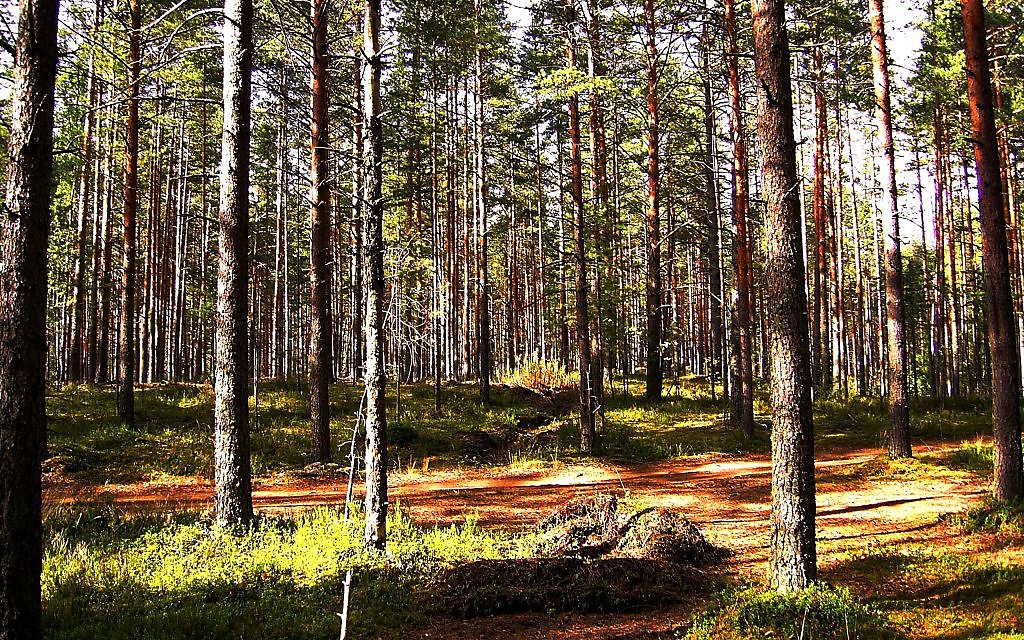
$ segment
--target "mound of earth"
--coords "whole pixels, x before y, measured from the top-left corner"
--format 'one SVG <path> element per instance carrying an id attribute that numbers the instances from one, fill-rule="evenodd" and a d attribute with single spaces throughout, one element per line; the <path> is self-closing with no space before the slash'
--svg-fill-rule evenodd
<path id="1" fill-rule="evenodd" d="M 452 568 L 441 578 L 439 606 L 445 611 L 464 618 L 503 613 L 556 611 L 617 612 L 678 603 L 691 594 L 713 590 L 716 580 L 697 567 L 710 565 L 726 556 L 727 552 L 709 543 L 697 527 L 676 511 L 661 509 L 645 509 L 633 514 L 623 514 L 616 495 L 605 493 L 570 500 L 545 517 L 537 524 L 538 537 L 533 558 L 473 561 Z"/>
<path id="2" fill-rule="evenodd" d="M 575 556 L 589 558 L 610 556 L 657 560 L 692 566 L 711 565 L 727 556 L 728 552 L 711 544 L 696 526 L 675 510 L 650 508 L 631 514 L 623 513 L 615 494 L 602 493 L 591 496 L 574 498 L 542 519 L 537 525 L 538 539 L 534 552 L 543 556 Z"/>

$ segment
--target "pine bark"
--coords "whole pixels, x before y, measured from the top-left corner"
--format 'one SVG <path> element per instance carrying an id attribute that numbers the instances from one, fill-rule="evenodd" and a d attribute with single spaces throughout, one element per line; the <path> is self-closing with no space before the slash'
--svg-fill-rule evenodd
<path id="1" fill-rule="evenodd" d="M 993 490 L 996 500 L 1015 501 L 1024 497 L 1024 476 L 1021 445 L 1020 401 L 1021 381 L 1019 349 L 1014 321 L 1003 197 L 986 34 L 985 10 L 982 0 L 961 0 L 965 37 L 969 102 L 978 179 L 989 350 L 991 363 L 995 472 Z"/>
<path id="2" fill-rule="evenodd" d="M 582 158 L 579 105 L 578 95 L 573 91 L 568 100 L 571 181 L 570 190 L 573 212 L 575 284 L 576 332 L 578 353 L 580 415 L 581 450 L 588 455 L 593 451 L 596 429 L 591 376 L 592 356 L 590 333 L 587 276 L 585 216 L 583 194 Z M 575 45 L 570 37 L 566 47 L 569 69 L 576 69 L 576 58 Z M 570 4 L 570 15 L 574 12 Z"/>
<path id="3" fill-rule="evenodd" d="M 656 43 L 655 0 L 644 0 L 646 40 L 645 44 L 646 58 L 647 154 L 647 202 L 645 219 L 647 238 L 646 307 L 646 398 L 653 401 L 661 401 L 664 375 L 661 344 L 663 323 L 662 294 L 660 211 L 660 169 L 659 164 L 660 108 L 657 90 L 658 76 L 658 53 Z"/>
<path id="4" fill-rule="evenodd" d="M 903 276 L 894 147 L 892 129 L 887 46 L 885 31 L 883 0 L 870 0 L 869 12 L 876 117 L 882 137 L 882 215 L 884 227 L 886 307 L 888 396 L 890 415 L 890 424 L 886 436 L 889 457 L 893 460 L 912 456 L 910 437 L 907 368 L 907 351 L 905 335 Z"/>
<path id="5" fill-rule="evenodd" d="M 331 358 L 331 330 L 328 310 L 331 283 L 329 234 L 331 225 L 330 184 L 328 161 L 329 138 L 328 129 L 329 96 L 328 19 L 328 0 L 315 0 L 312 5 L 313 51 L 312 86 L 311 193 L 312 203 L 310 221 L 310 268 L 311 316 L 309 358 L 309 396 L 312 438 L 312 460 L 325 463 L 331 460 L 330 439 L 329 383 L 332 371 Z"/>
<path id="6" fill-rule="evenodd" d="M 19 5 L 17 43 L 14 59 L 4 216 L 0 220 L 0 638 L 7 640 L 41 640 L 41 578 L 43 550 L 41 519 L 41 463 L 46 451 L 47 429 L 45 401 L 46 355 L 47 248 L 50 229 L 50 199 L 53 158 L 54 92 L 57 62 L 57 24 L 58 4 L 57 0 L 22 0 Z"/>
<path id="7" fill-rule="evenodd" d="M 487 405 L 490 401 L 490 381 L 493 366 L 492 359 L 490 305 L 487 192 L 486 162 L 484 141 L 485 127 L 485 100 L 483 84 L 483 64 L 482 43 L 478 42 L 475 53 L 474 64 L 474 104 L 473 127 L 474 162 L 474 208 L 479 221 L 479 232 L 477 236 L 477 308 L 478 370 L 481 402 Z M 481 37 L 481 19 L 482 3 L 477 0 L 474 11 L 477 39 Z"/>
<path id="8" fill-rule="evenodd" d="M 217 305 L 216 358 L 214 423 L 215 520 L 222 525 L 246 523 L 253 519 L 249 431 L 248 378 L 249 371 L 248 340 L 249 181 L 251 128 L 252 0 L 225 0 L 223 97 L 224 118 L 220 175 L 219 246 Z"/>
<path id="9" fill-rule="evenodd" d="M 85 379 L 85 321 L 87 297 L 85 283 L 85 277 L 87 254 L 87 235 L 93 171 L 94 128 L 95 120 L 94 110 L 97 97 L 97 90 L 93 59 L 90 55 L 88 68 L 87 89 L 88 103 L 84 120 L 83 143 L 83 160 L 77 204 L 77 224 L 75 250 L 75 262 L 73 278 L 75 290 L 72 336 L 69 360 L 69 378 L 72 383 L 82 383 Z M 101 3 L 97 2 L 94 14 L 94 29 L 97 29 Z"/>
<path id="10" fill-rule="evenodd" d="M 380 41 L 381 13 L 380 0 L 367 0 L 364 9 L 363 57 L 364 61 L 363 113 L 365 136 L 364 157 L 366 161 L 364 184 L 366 217 L 364 245 L 368 260 L 368 282 L 365 331 L 366 343 L 366 443 L 365 450 L 366 472 L 366 519 L 364 542 L 368 547 L 383 549 L 386 545 L 386 520 L 388 505 L 387 480 L 387 428 L 385 408 L 385 376 L 383 322 L 384 276 L 383 202 L 382 183 L 383 136 L 380 87 L 382 64 Z"/>
<path id="11" fill-rule="evenodd" d="M 752 438 L 754 430 L 754 399 L 752 353 L 751 318 L 752 265 L 747 220 L 747 213 L 749 205 L 749 175 L 747 163 L 746 140 L 739 73 L 737 24 L 734 0 L 725 0 L 725 25 L 728 43 L 728 65 L 733 153 L 733 191 L 732 195 L 734 232 L 735 274 L 736 290 L 735 317 L 737 337 L 736 354 L 738 365 L 738 393 L 734 395 L 733 402 L 735 418 L 745 438 Z"/>
<path id="12" fill-rule="evenodd" d="M 772 506 L 770 524 L 770 579 L 774 588 L 784 593 L 806 588 L 816 579 L 814 452 L 808 324 L 796 162 L 788 37 L 785 25 L 785 0 L 757 0 L 753 6 L 753 27 L 758 95 L 758 130 L 764 174 L 762 193 L 766 202 L 765 226 L 767 239 L 766 288 L 773 295 L 775 314 L 769 323 L 770 331 L 774 425 L 772 431 Z"/>
<path id="13" fill-rule="evenodd" d="M 141 13 L 140 0 L 129 0 L 130 25 L 128 66 L 129 70 L 129 92 L 127 107 L 124 190 L 121 319 L 119 337 L 119 383 L 117 403 L 119 416 L 128 426 L 133 427 L 135 423 L 134 394 L 137 331 L 136 318 L 136 273 L 138 186 L 139 140 L 139 100 L 141 65 Z"/>

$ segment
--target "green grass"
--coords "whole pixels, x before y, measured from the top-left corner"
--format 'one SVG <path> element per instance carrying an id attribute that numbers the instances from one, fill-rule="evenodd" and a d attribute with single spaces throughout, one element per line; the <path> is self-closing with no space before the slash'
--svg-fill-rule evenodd
<path id="1" fill-rule="evenodd" d="M 729 640 L 745 638 L 810 638 L 842 640 L 881 640 L 895 637 L 885 620 L 875 608 L 862 603 L 847 589 L 821 583 L 797 593 L 782 594 L 760 587 L 753 587 L 726 591 L 695 619 L 684 638 L 688 640 Z"/>
<path id="2" fill-rule="evenodd" d="M 947 640 L 1024 639 L 1024 567 L 1011 561 L 961 552 L 884 547 L 870 549 L 838 565 L 833 571 L 863 585 L 870 604 L 888 620 L 892 627 L 909 637 Z"/>
<path id="3" fill-rule="evenodd" d="M 481 530 L 472 520 L 455 528 L 417 529 L 400 511 L 391 517 L 388 554 L 367 553 L 362 547 L 360 518 L 345 522 L 336 510 L 318 509 L 292 519 L 262 517 L 250 530 L 224 531 L 196 513 L 133 513 L 102 502 L 89 508 L 56 507 L 47 517 L 44 590 L 47 637 L 63 639 L 328 638 L 337 635 L 345 572 L 355 571 L 351 624 L 354 637 L 404 638 L 427 623 L 439 576 L 458 562 L 524 557 L 532 543 L 529 533 Z M 939 546 L 922 552 L 913 545 L 865 549 L 825 568 L 825 576 L 844 587 L 821 587 L 798 597 L 779 597 L 756 585 L 732 588 L 714 599 L 688 631 L 693 638 L 798 637 L 797 621 L 816 638 L 844 638 L 848 622 L 861 639 L 894 637 L 1023 640 L 1024 570 L 1013 560 L 1024 537 L 1024 516 L 1019 506 L 985 505 L 946 520 L 958 544 L 988 545 L 985 554 Z M 128 430 L 116 417 L 114 390 L 91 386 L 69 388 L 49 396 L 51 470 L 90 481 L 121 482 L 212 474 L 212 390 L 204 385 L 171 384 L 137 390 L 137 427 Z M 480 406 L 475 385 L 446 385 L 441 410 L 435 410 L 430 384 L 402 386 L 401 413 L 396 416 L 394 388 L 389 389 L 388 405 L 394 466 L 399 469 L 476 464 L 530 465 L 537 461 L 578 459 L 576 415 L 548 416 L 505 387 L 495 385 L 492 405 Z M 747 443 L 727 420 L 727 403 L 712 396 L 706 380 L 682 379 L 657 406 L 643 399 L 640 380 L 630 379 L 631 393 L 608 395 L 598 457 L 628 463 L 689 455 L 769 451 L 765 389 L 758 395 L 756 437 Z M 977 439 L 992 428 L 984 402 L 971 399 L 939 403 L 918 400 L 913 407 L 912 438 L 967 442 L 953 451 L 923 452 L 913 460 L 890 462 L 883 457 L 827 474 L 824 481 L 853 483 L 877 478 L 913 482 L 940 474 L 987 478 L 992 469 L 992 447 Z M 261 384 L 258 407 L 253 402 L 253 461 L 256 474 L 297 473 L 307 465 L 309 445 L 306 390 L 292 381 Z M 846 400 L 819 399 L 816 404 L 817 446 L 875 447 L 888 417 L 884 402 L 869 397 Z M 505 460 L 482 457 L 473 437 L 481 433 L 508 441 L 530 424 L 551 418 L 551 438 L 508 451 Z M 332 429 L 336 446 L 349 439 L 362 388 L 340 383 L 331 387 Z"/>
<path id="4" fill-rule="evenodd" d="M 116 416 L 116 394 L 112 388 L 91 386 L 68 387 L 48 397 L 50 456 L 44 468 L 78 478 L 101 482 L 128 482 L 179 476 L 212 477 L 212 389 L 206 385 L 170 384 L 136 389 L 137 418 L 135 428 L 128 428 Z M 495 386 L 493 403 L 485 408 L 478 403 L 476 387 L 468 385 L 445 386 L 441 411 L 434 410 L 432 388 L 426 383 L 402 387 L 401 414 L 396 416 L 394 388 L 389 388 L 388 405 L 392 442 L 400 447 L 393 459 L 396 467 L 419 466 L 428 459 L 442 465 L 475 464 L 474 452 L 464 451 L 467 433 L 484 430 L 502 441 L 516 431 L 518 423 L 538 416 L 538 409 L 517 403 L 508 390 Z M 260 389 L 258 406 L 251 396 L 253 473 L 263 475 L 301 470 L 309 463 L 310 444 L 307 395 L 294 382 L 264 382 Z M 338 383 L 330 388 L 333 442 L 339 448 L 350 439 L 363 387 Z M 556 448 L 570 446 L 561 435 Z M 344 461 L 346 448 L 335 456 Z M 546 450 L 535 455 L 551 455 Z"/>
<path id="5" fill-rule="evenodd" d="M 407 638 L 409 625 L 422 622 L 429 599 L 429 581 L 445 568 L 463 561 L 521 556 L 529 546 L 529 537 L 480 530 L 472 520 L 458 527 L 418 529 L 399 511 L 389 518 L 388 553 L 367 552 L 361 544 L 362 521 L 358 514 L 347 522 L 338 510 L 318 509 L 296 519 L 260 518 L 251 528 L 233 531 L 219 528 L 193 514 L 136 515 L 129 517 L 109 507 L 85 511 L 62 511 L 48 517 L 43 586 L 46 636 L 53 639 L 104 638 L 115 640 L 134 638 L 158 639 L 203 638 L 325 638 L 337 636 L 346 570 L 355 572 L 350 625 L 354 637 Z"/>
<path id="6" fill-rule="evenodd" d="M 96 482 L 126 482 L 185 476 L 212 477 L 212 389 L 204 384 L 168 384 L 137 389 L 137 425 L 129 430 L 116 416 L 116 398 L 113 388 L 90 386 L 69 387 L 49 396 L 50 456 L 45 469 Z M 394 452 L 392 464 L 397 469 L 470 465 L 566 461 L 578 456 L 578 425 L 574 413 L 553 417 L 508 388 L 495 384 L 492 404 L 481 406 L 475 385 L 446 385 L 440 410 L 435 409 L 431 384 L 402 385 L 401 402 L 396 401 L 394 385 L 390 386 L 387 404 Z M 728 420 L 728 402 L 711 394 L 710 386 L 703 378 L 682 378 L 668 388 L 662 403 L 650 403 L 642 397 L 642 379 L 628 378 L 630 395 L 623 394 L 623 379 L 617 379 L 614 392 L 606 396 L 605 419 L 598 435 L 597 454 L 606 459 L 624 463 L 712 453 L 768 452 L 770 415 L 766 390 L 760 389 L 755 407 L 758 425 L 754 438 L 747 442 Z M 258 405 L 251 397 L 253 468 L 257 476 L 300 471 L 309 463 L 308 403 L 304 386 L 296 381 L 261 383 Z M 856 397 L 842 401 L 822 397 L 815 404 L 815 434 L 817 446 L 880 446 L 888 409 L 880 399 Z M 955 402 L 916 401 L 912 413 L 911 438 L 973 439 L 990 432 L 990 419 L 980 400 L 960 399 Z M 343 462 L 363 387 L 336 383 L 330 390 L 333 441 Z M 991 468 L 991 447 L 971 444 L 950 458 L 927 458 L 928 464 L 984 473 Z M 522 440 L 523 425 L 550 422 L 548 438 Z"/>

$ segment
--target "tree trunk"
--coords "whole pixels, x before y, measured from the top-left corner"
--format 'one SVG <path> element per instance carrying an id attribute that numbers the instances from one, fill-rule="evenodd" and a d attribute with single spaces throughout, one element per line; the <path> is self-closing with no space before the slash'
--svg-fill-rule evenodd
<path id="1" fill-rule="evenodd" d="M 758 130 L 764 170 L 763 196 L 766 202 L 766 288 L 773 297 L 778 313 L 771 324 L 772 396 L 774 423 L 772 431 L 772 495 L 770 561 L 769 571 L 773 587 L 782 592 L 802 590 L 816 579 L 814 451 L 807 313 L 793 126 L 789 52 L 784 0 L 756 0 L 753 9 L 753 27 L 758 95 Z"/>
<path id="2" fill-rule="evenodd" d="M 365 450 L 366 472 L 366 519 L 364 542 L 369 547 L 383 549 L 386 545 L 386 520 L 388 504 L 387 483 L 387 431 L 385 408 L 385 374 L 383 329 L 384 261 L 382 173 L 383 141 L 380 86 L 382 66 L 380 42 L 381 11 L 380 0 L 366 0 L 364 12 L 363 57 L 365 64 L 363 99 L 364 126 L 366 134 L 364 156 L 367 162 L 365 175 L 366 237 L 364 243 L 369 261 L 365 332 L 366 340 L 366 445 Z"/>
<path id="3" fill-rule="evenodd" d="M 585 215 L 584 209 L 579 102 L 578 93 L 572 92 L 569 97 L 568 103 L 570 147 L 571 183 L 570 189 L 573 209 L 576 327 L 580 384 L 580 422 L 581 450 L 586 454 L 592 453 L 595 439 L 595 419 L 591 381 L 591 350 L 587 282 Z M 576 67 L 575 46 L 570 37 L 566 48 L 568 65 L 573 71 Z M 572 17 L 573 9 L 570 4 L 568 14 Z"/>
<path id="4" fill-rule="evenodd" d="M 75 292 L 72 336 L 70 354 L 70 381 L 77 384 L 85 381 L 84 370 L 85 344 L 84 337 L 86 306 L 85 272 L 86 268 L 89 207 L 91 201 L 93 144 L 97 91 L 93 57 L 89 56 L 87 88 L 88 103 L 85 118 L 83 136 L 83 160 L 77 206 L 77 225 L 74 272 L 73 277 Z M 97 2 L 94 14 L 94 30 L 99 29 L 100 2 Z"/>
<path id="5" fill-rule="evenodd" d="M 889 458 L 894 459 L 911 457 L 907 371 L 907 351 L 904 332 L 903 268 L 902 264 L 894 148 L 892 130 L 887 48 L 883 6 L 883 0 L 870 0 L 869 12 L 872 44 L 871 48 L 877 121 L 882 137 L 882 215 L 884 224 L 887 343 L 888 398 L 890 407 L 890 425 L 886 436 Z"/>
<path id="6" fill-rule="evenodd" d="M 663 365 L 661 348 L 663 323 L 661 261 L 659 145 L 660 128 L 659 121 L 659 100 L 657 92 L 658 72 L 658 53 L 656 45 L 655 0 L 644 0 L 646 36 L 646 61 L 647 81 L 646 92 L 647 114 L 647 178 L 648 186 L 646 216 L 647 248 L 646 297 L 646 318 L 647 344 L 646 396 L 649 400 L 660 401 L 662 397 L 663 375 Z"/>
<path id="7" fill-rule="evenodd" d="M 21 0 L 19 7 L 17 45 L 14 59 L 4 216 L 0 220 L 0 480 L 0 638 L 7 640 L 38 640 L 42 638 L 40 579 L 43 559 L 41 465 L 46 449 L 46 352 L 47 250 L 51 219 L 50 200 L 53 157 L 54 93 L 57 62 L 57 0 Z"/>
<path id="8" fill-rule="evenodd" d="M 751 315 L 752 265 L 746 220 L 749 203 L 749 179 L 746 152 L 746 142 L 739 74 L 737 26 L 734 0 L 725 0 L 725 27 L 727 32 L 729 55 L 728 64 L 733 154 L 733 220 L 735 228 L 734 242 L 736 290 L 735 315 L 737 328 L 738 396 L 733 398 L 737 422 L 746 440 L 753 437 L 754 426 Z"/>
<path id="9" fill-rule="evenodd" d="M 119 369 L 118 416 L 131 427 L 135 425 L 134 388 L 136 357 L 135 349 L 137 337 L 135 299 L 138 189 L 139 99 L 141 64 L 141 13 L 140 0 L 129 0 L 129 7 L 131 26 L 129 34 L 129 94 L 127 106 L 123 224 L 123 254 L 121 323 L 119 337 Z"/>
<path id="10" fill-rule="evenodd" d="M 813 62 L 815 126 L 815 149 L 813 159 L 814 171 L 812 201 L 815 241 L 813 280 L 814 288 L 814 317 L 812 321 L 812 374 L 814 383 L 827 391 L 831 389 L 828 347 L 830 342 L 829 325 L 831 314 L 829 308 L 829 293 L 826 286 L 828 266 L 828 228 L 825 198 L 826 168 L 825 161 L 827 138 L 827 114 L 824 84 L 824 70 L 821 47 L 814 49 Z"/>
<path id="11" fill-rule="evenodd" d="M 312 459 L 317 462 L 327 462 L 331 460 L 330 439 L 329 381 L 332 373 L 330 323 L 328 310 L 331 284 L 329 234 L 331 223 L 330 190 L 328 159 L 329 140 L 328 127 L 329 94 L 328 47 L 328 9 L 326 0 L 315 0 L 312 5 L 313 50 L 312 85 L 311 193 L 312 203 L 310 222 L 310 269 L 311 317 L 309 359 L 309 396 L 312 438 Z"/>
<path id="12" fill-rule="evenodd" d="M 1005 219 L 986 36 L 985 12 L 982 0 L 961 0 L 965 35 L 969 102 L 978 179 L 985 288 L 986 294 L 989 350 L 991 361 L 995 472 L 993 488 L 996 500 L 1013 501 L 1024 497 L 1024 475 L 1022 465 L 1020 406 L 1021 374 L 1016 329 L 1014 323 Z"/>
<path id="13" fill-rule="evenodd" d="M 486 164 L 484 142 L 485 127 L 484 123 L 485 111 L 485 101 L 483 83 L 482 43 L 478 42 L 475 54 L 474 81 L 475 85 L 474 96 L 473 138 L 474 150 L 474 183 L 475 209 L 479 220 L 480 230 L 477 237 L 478 245 L 478 286 L 477 290 L 478 330 L 478 358 L 480 394 L 481 403 L 488 404 L 490 400 L 490 381 L 492 370 L 492 361 L 488 241 Z M 477 0 L 475 6 L 476 38 L 481 38 L 481 1 Z"/>
<path id="14" fill-rule="evenodd" d="M 223 97 L 224 118 L 220 175 L 219 248 L 216 347 L 215 405 L 214 409 L 215 519 L 219 525 L 246 523 L 252 519 L 251 472 L 249 433 L 247 315 L 248 311 L 249 209 L 249 182 L 251 126 L 252 0 L 225 0 Z"/>
<path id="15" fill-rule="evenodd" d="M 275 176 L 276 188 L 276 211 L 273 319 L 271 336 L 272 366 L 272 375 L 283 378 L 285 370 L 285 353 L 286 349 L 285 332 L 287 301 L 285 293 L 288 274 L 285 268 L 288 245 L 287 210 L 288 206 L 287 185 L 287 149 L 288 145 L 287 130 L 288 117 L 287 96 L 287 86 L 285 80 L 285 62 L 282 57 L 279 78 L 279 105 Z"/>
<path id="16" fill-rule="evenodd" d="M 350 231 L 352 254 L 350 266 L 351 276 L 351 289 L 350 304 L 352 308 L 352 316 L 350 328 L 351 336 L 351 374 L 354 383 L 360 380 L 364 370 L 364 347 L 363 324 L 364 300 L 363 283 L 364 267 L 363 244 L 363 129 L 362 116 L 357 109 L 352 117 L 353 121 L 352 142 L 353 151 L 352 166 L 352 197 Z M 354 103 L 360 106 L 362 98 L 361 84 L 362 78 L 361 52 L 356 50 L 353 65 L 353 85 Z"/>

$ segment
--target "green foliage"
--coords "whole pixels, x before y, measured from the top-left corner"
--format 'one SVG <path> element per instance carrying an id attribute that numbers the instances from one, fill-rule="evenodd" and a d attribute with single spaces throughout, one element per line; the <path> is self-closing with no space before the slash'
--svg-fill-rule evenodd
<path id="1" fill-rule="evenodd" d="M 362 546 L 362 519 L 360 513 L 346 521 L 339 510 L 317 508 L 294 519 L 261 517 L 250 528 L 222 529 L 193 514 L 127 516 L 107 508 L 83 512 L 64 511 L 48 517 L 43 583 L 47 638 L 103 638 L 118 640 L 130 638 L 319 638 L 336 636 L 346 571 L 354 571 L 351 627 L 356 637 L 406 637 L 406 627 L 423 609 L 417 599 L 427 577 L 458 561 L 517 556 L 526 545 L 524 538 L 481 530 L 471 518 L 464 525 L 431 529 L 416 528 L 399 508 L 390 518 L 388 554 L 368 551 Z"/>
<path id="2" fill-rule="evenodd" d="M 1019 538 L 1024 536 L 1024 503 L 1005 503 L 992 500 L 987 501 L 962 513 L 953 515 L 950 519 L 951 523 L 960 527 L 965 533 L 988 533 L 1013 538 Z"/>
<path id="3" fill-rule="evenodd" d="M 948 463 L 951 467 L 970 470 L 985 476 L 991 476 L 994 468 L 994 451 L 992 445 L 979 442 L 974 442 L 963 445 L 948 458 Z"/>
<path id="4" fill-rule="evenodd" d="M 894 547 L 872 548 L 838 565 L 834 571 L 871 586 L 874 607 L 888 619 L 892 628 L 914 638 L 971 639 L 1020 638 L 1020 613 L 1024 608 L 1024 570 L 1015 562 L 1005 562 L 961 552 L 954 553 L 926 550 L 912 550 Z"/>
<path id="5" fill-rule="evenodd" d="M 750 588 L 727 593 L 706 612 L 697 617 L 690 631 L 685 637 L 690 640 L 775 637 L 782 638 L 809 638 L 845 640 L 892 637 L 878 611 L 860 602 L 845 588 L 820 583 L 800 592 L 783 594 L 761 588 Z"/>

